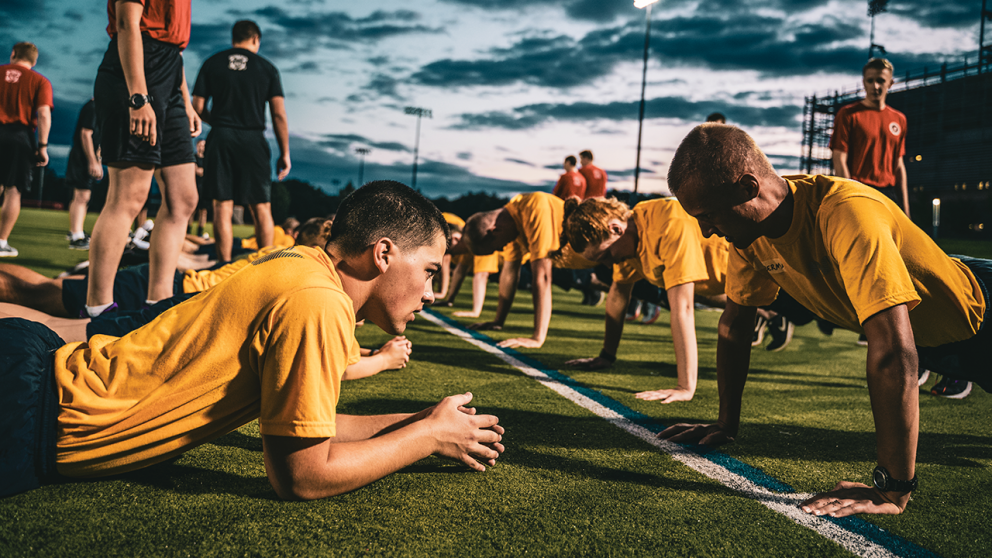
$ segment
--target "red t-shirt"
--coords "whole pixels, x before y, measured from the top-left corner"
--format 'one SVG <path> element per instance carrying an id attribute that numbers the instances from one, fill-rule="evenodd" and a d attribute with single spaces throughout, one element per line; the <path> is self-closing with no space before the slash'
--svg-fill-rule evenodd
<path id="1" fill-rule="evenodd" d="M 140 30 L 142 34 L 159 41 L 179 46 L 182 50 L 188 45 L 191 27 L 191 0 L 125 0 L 142 4 L 143 10 L 140 22 Z M 107 29 L 108 34 L 112 39 L 117 35 L 116 20 L 116 0 L 108 0 L 108 11 L 109 23 Z"/>
<path id="2" fill-rule="evenodd" d="M 906 118 L 904 114 L 888 106 L 883 110 L 879 111 L 866 106 L 860 101 L 841 108 L 835 118 L 834 129 L 830 144 L 830 149 L 847 153 L 847 165 L 852 179 L 877 188 L 896 186 L 895 169 L 897 159 L 905 155 Z"/>
<path id="3" fill-rule="evenodd" d="M 586 190 L 583 198 L 600 197 L 605 197 L 607 190 L 606 186 L 608 178 L 607 173 L 602 169 L 591 164 L 582 166 L 578 171 L 586 179 Z"/>
<path id="4" fill-rule="evenodd" d="M 577 196 L 583 200 L 586 189 L 586 179 L 578 172 L 572 170 L 561 175 L 552 193 L 556 196 L 564 200 L 572 196 Z"/>
<path id="5" fill-rule="evenodd" d="M 19 123 L 33 128 L 37 126 L 37 109 L 42 106 L 53 107 L 53 96 L 52 87 L 49 81 L 37 72 L 16 64 L 0 65 L 0 73 L 3 77 L 0 87 L 0 124 L 6 124 Z"/>

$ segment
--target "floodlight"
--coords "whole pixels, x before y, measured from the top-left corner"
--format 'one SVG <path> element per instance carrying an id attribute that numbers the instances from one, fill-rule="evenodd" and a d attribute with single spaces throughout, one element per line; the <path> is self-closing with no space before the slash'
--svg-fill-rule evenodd
<path id="1" fill-rule="evenodd" d="M 641 9 L 658 2 L 660 0 L 635 0 L 634 3 L 635 8 Z"/>

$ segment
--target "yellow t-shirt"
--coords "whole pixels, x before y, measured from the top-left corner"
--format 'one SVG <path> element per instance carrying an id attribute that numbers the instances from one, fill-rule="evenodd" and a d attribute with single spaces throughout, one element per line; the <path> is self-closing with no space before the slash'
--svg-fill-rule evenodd
<path id="1" fill-rule="evenodd" d="M 499 272 L 499 264 L 501 256 L 501 252 L 493 252 L 495 253 L 485 256 L 473 256 L 473 273 L 480 273 L 485 272 L 491 274 Z"/>
<path id="2" fill-rule="evenodd" d="M 270 247 L 250 254 L 244 258 L 213 270 L 208 269 L 202 270 L 185 270 L 183 281 L 183 293 L 195 293 L 204 291 L 214 286 L 247 266 L 252 262 L 272 252 L 284 249 L 279 247 Z"/>
<path id="3" fill-rule="evenodd" d="M 296 247 L 269 254 L 227 280 L 158 316 L 154 321 L 120 338 L 96 334 L 89 342 L 67 344 L 55 353 L 54 363 L 60 409 L 58 421 L 57 466 L 61 474 L 74 477 L 91 477 L 122 473 L 169 459 L 258 418 L 262 434 L 322 438 L 336 436 L 336 407 L 340 390 L 340 379 L 347 366 L 360 360 L 353 306 L 329 257 L 320 249 Z"/>
<path id="4" fill-rule="evenodd" d="M 273 247 L 284 248 L 295 246 L 295 238 L 285 232 L 285 230 L 279 225 L 274 226 Z M 242 239 L 241 245 L 243 249 L 256 250 L 256 251 L 260 249 L 256 237 L 250 237 L 252 238 Z M 268 247 L 260 247 L 264 248 Z"/>
<path id="5" fill-rule="evenodd" d="M 614 281 L 628 285 L 644 278 L 656 286 L 667 289 L 686 283 L 696 283 L 699 287 L 698 293 L 707 296 L 722 294 L 724 278 L 726 272 L 727 250 L 725 240 L 721 251 L 721 242 L 704 240 L 697 220 L 684 211 L 680 203 L 673 198 L 662 198 L 639 203 L 633 208 L 630 220 L 637 228 L 638 243 L 637 256 L 614 265 Z"/>
<path id="6" fill-rule="evenodd" d="M 755 306 L 769 305 L 776 297 L 780 287 L 804 306 L 822 318 L 857 332 L 863 332 L 862 323 L 876 313 L 901 304 L 907 304 L 917 346 L 931 347 L 970 338 L 977 332 L 984 316 L 985 304 L 981 288 L 970 270 L 958 260 L 948 256 L 887 197 L 857 182 L 836 177 L 799 175 L 787 177 L 795 202 L 792 224 L 786 234 L 777 239 L 759 238 L 747 250 L 731 249 L 728 265 L 727 296 L 737 304 Z"/>
<path id="7" fill-rule="evenodd" d="M 564 200 L 545 192 L 533 192 L 535 193 L 519 194 L 510 200 L 505 207 L 515 222 L 518 232 L 517 238 L 502 249 L 505 261 L 524 261 L 524 256 L 529 254 L 531 261 L 547 257 L 559 248 L 560 237 L 563 225 Z"/>
<path id="8" fill-rule="evenodd" d="M 445 220 L 449 225 L 460 228 L 463 228 L 466 222 L 458 216 L 452 213 L 447 212 L 443 212 L 442 215 Z"/>

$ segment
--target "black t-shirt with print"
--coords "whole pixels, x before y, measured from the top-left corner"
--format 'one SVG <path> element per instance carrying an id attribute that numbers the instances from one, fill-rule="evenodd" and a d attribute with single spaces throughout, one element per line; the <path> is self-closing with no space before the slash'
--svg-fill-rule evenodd
<path id="1" fill-rule="evenodd" d="M 268 60 L 246 49 L 232 48 L 213 55 L 204 62 L 200 70 L 192 94 L 207 99 L 213 98 L 210 113 L 210 125 L 231 128 L 265 130 L 265 103 L 271 98 L 284 96 L 278 71 Z"/>

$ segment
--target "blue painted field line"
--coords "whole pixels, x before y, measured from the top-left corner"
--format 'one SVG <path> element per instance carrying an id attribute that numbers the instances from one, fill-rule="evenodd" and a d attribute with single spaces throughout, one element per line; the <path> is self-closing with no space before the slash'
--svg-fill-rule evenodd
<path id="1" fill-rule="evenodd" d="M 667 427 L 646 415 L 642 414 L 556 370 L 547 367 L 538 361 L 511 349 L 499 348 L 493 339 L 479 332 L 467 329 L 458 322 L 435 311 L 424 309 L 425 317 L 450 331 L 472 339 L 487 346 L 490 352 L 501 353 L 545 376 L 551 381 L 569 389 L 641 428 L 655 434 Z M 879 556 L 883 555 L 922 558 L 939 558 L 939 556 L 907 540 L 855 516 L 843 518 L 817 517 L 802 513 L 803 525 L 811 520 L 829 523 L 846 532 L 870 542 L 874 548 L 864 548 L 862 553 L 857 551 L 864 546 L 848 540 L 842 534 L 838 537 L 828 535 L 836 529 L 814 529 L 856 553 L 862 556 Z M 788 484 L 780 481 L 758 469 L 721 452 L 695 445 L 665 443 L 677 447 L 709 462 L 766 490 L 783 495 L 796 495 L 795 490 Z M 782 502 L 775 502 L 773 506 L 763 500 L 765 505 L 774 509 L 782 506 Z M 789 502 L 800 500 L 792 497 Z"/>

